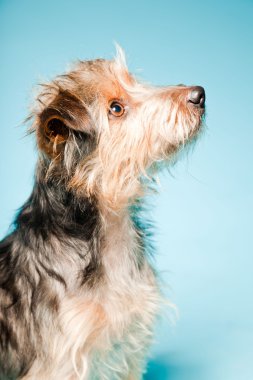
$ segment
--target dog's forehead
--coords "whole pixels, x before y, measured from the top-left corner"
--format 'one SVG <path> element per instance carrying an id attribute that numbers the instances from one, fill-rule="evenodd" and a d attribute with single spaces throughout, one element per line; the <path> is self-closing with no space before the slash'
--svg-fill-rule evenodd
<path id="1" fill-rule="evenodd" d="M 135 83 L 135 79 L 129 72 L 126 66 L 120 65 L 116 60 L 95 59 L 97 60 L 80 61 L 73 72 L 79 89 L 83 93 L 83 97 L 91 99 L 98 96 L 106 98 L 119 98 L 127 96 L 126 86 L 124 85 L 130 86 Z"/>

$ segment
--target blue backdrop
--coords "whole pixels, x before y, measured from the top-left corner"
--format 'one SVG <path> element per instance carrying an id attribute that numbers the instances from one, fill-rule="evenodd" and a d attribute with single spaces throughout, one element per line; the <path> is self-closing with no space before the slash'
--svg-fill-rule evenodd
<path id="1" fill-rule="evenodd" d="M 165 292 L 179 308 L 179 319 L 172 325 L 165 319 L 157 325 L 156 341 L 145 380 L 253 380 L 253 247 L 252 240 L 253 184 L 252 174 L 253 154 L 252 96 L 253 80 L 253 0 L 223 1 L 214 0 L 200 1 L 145 0 L 131 1 L 66 1 L 0 0 L 0 22 L 1 64 L 0 81 L 1 85 L 0 140 L 0 235 L 5 235 L 15 211 L 26 199 L 31 191 L 36 154 L 33 139 L 25 137 L 25 127 L 20 125 L 27 114 L 34 85 L 65 70 L 69 62 L 78 58 L 112 57 L 114 53 L 113 41 L 119 42 L 126 51 L 130 70 L 154 84 L 199 84 L 205 87 L 207 95 L 207 130 L 192 153 L 180 161 L 172 170 L 173 176 L 163 173 L 161 177 L 161 192 L 154 200 L 155 206 L 152 213 L 157 225 L 157 266 L 169 286 Z"/>

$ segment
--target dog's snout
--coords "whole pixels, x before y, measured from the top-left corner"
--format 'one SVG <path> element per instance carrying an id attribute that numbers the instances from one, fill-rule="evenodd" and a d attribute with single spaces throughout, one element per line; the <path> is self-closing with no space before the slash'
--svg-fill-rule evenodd
<path id="1" fill-rule="evenodd" d="M 204 108 L 205 104 L 205 91 L 203 87 L 199 86 L 194 86 L 196 87 L 191 88 L 188 99 L 188 102 L 193 104 L 195 106 L 200 108 Z"/>

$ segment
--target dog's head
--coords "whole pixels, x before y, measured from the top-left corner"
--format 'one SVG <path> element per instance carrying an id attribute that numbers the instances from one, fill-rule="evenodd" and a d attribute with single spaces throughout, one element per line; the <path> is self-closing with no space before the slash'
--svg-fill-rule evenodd
<path id="1" fill-rule="evenodd" d="M 116 209 L 123 207 L 136 197 L 142 194 L 143 188 L 141 178 L 155 163 L 169 159 L 183 146 L 194 138 L 201 128 L 204 113 L 205 93 L 202 87 L 173 86 L 157 87 L 141 83 L 128 71 L 122 49 L 118 48 L 115 60 L 105 60 L 81 61 L 68 73 L 58 77 L 52 82 L 43 86 L 43 90 L 38 98 L 33 127 L 36 130 L 38 145 L 47 166 L 47 177 L 56 176 L 66 182 L 66 186 L 76 192 L 78 196 L 93 196 L 109 207 Z"/>

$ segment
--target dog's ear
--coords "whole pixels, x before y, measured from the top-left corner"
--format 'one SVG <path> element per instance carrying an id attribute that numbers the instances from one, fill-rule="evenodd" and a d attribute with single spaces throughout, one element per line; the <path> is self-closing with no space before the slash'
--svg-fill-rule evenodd
<path id="1" fill-rule="evenodd" d="M 64 120 L 60 116 L 56 115 L 48 119 L 43 126 L 44 130 L 45 137 L 49 140 L 49 142 L 53 143 L 57 145 L 61 143 L 63 143 L 68 139 L 69 133 L 69 129 Z"/>
<path id="2" fill-rule="evenodd" d="M 37 131 L 38 143 L 39 148 L 49 155 L 51 157 L 55 157 L 59 155 L 63 149 L 65 144 L 71 135 L 76 131 L 87 133 L 90 127 L 90 119 L 86 108 L 83 102 L 77 97 L 68 91 L 60 91 L 54 100 L 42 112 L 39 116 L 39 127 Z"/>

